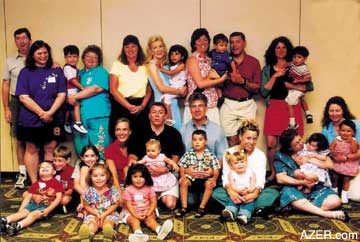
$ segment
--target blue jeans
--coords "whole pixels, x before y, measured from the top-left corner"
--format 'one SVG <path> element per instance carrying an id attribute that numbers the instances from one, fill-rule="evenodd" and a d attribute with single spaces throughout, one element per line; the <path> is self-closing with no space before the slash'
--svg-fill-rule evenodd
<path id="1" fill-rule="evenodd" d="M 248 203 L 244 203 L 236 204 L 230 199 L 229 199 L 225 207 L 227 209 L 232 212 L 235 216 L 241 215 L 245 215 L 249 221 L 253 212 L 255 208 L 255 201 L 250 202 Z"/>

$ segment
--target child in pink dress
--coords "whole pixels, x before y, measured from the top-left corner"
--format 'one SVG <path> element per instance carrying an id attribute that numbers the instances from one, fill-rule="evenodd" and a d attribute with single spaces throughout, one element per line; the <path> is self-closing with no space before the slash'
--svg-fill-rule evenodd
<path id="1" fill-rule="evenodd" d="M 173 227 L 173 224 L 171 220 L 166 220 L 162 226 L 156 221 L 155 212 L 154 212 L 157 205 L 157 200 L 153 185 L 153 182 L 150 173 L 144 164 L 137 164 L 130 166 L 125 182 L 127 186 L 123 193 L 123 201 L 125 205 L 120 215 L 120 222 L 128 224 L 134 233 L 129 235 L 129 242 L 146 241 L 150 238 L 147 234 L 143 234 L 141 227 L 142 222 L 153 231 L 157 233 L 157 238 L 162 241 L 171 231 Z"/>
<path id="2" fill-rule="evenodd" d="M 343 185 L 342 189 L 341 198 L 343 203 L 348 203 L 348 194 L 350 182 L 351 178 L 357 175 L 359 171 L 359 165 L 357 159 L 349 159 L 349 154 L 358 153 L 359 145 L 354 136 L 356 132 L 356 127 L 354 123 L 350 120 L 345 120 L 340 123 L 339 128 L 339 133 L 340 135 L 335 138 L 333 142 L 330 146 L 330 150 L 332 157 L 341 155 L 345 157 L 345 161 L 340 161 L 334 160 L 334 164 L 333 167 L 334 171 L 333 178 L 333 188 L 336 192 L 338 188 L 338 180 L 343 177 Z"/>

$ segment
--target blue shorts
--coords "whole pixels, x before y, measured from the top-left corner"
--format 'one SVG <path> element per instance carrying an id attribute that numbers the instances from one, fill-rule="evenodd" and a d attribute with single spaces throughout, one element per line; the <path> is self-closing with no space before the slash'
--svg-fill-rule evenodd
<path id="1" fill-rule="evenodd" d="M 25 206 L 25 209 L 29 211 L 30 212 L 36 211 L 40 211 L 45 209 L 50 205 L 46 205 L 42 203 L 39 204 L 34 202 L 35 201 L 30 201 L 30 203 L 29 204 Z"/>

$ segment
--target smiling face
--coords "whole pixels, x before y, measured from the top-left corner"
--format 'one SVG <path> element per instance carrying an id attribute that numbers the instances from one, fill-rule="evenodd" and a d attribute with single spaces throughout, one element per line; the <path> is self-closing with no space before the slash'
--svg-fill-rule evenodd
<path id="1" fill-rule="evenodd" d="M 98 56 L 95 52 L 87 52 L 85 55 L 83 60 L 85 68 L 88 69 L 93 68 L 99 65 Z"/>
<path id="2" fill-rule="evenodd" d="M 128 140 L 131 133 L 130 127 L 128 122 L 119 122 L 115 127 L 115 135 L 117 139 L 120 143 L 124 143 Z"/>
<path id="3" fill-rule="evenodd" d="M 209 40 L 205 37 L 207 36 L 203 35 L 195 41 L 195 50 L 200 53 L 206 53 L 208 51 L 209 47 Z"/>
<path id="4" fill-rule="evenodd" d="M 354 135 L 354 132 L 352 128 L 351 127 L 344 124 L 342 124 L 339 131 L 339 134 L 343 140 L 351 140 Z"/>
<path id="5" fill-rule="evenodd" d="M 285 59 L 287 52 L 287 48 L 284 43 L 280 42 L 276 45 L 275 52 L 275 56 L 279 59 Z"/>
<path id="6" fill-rule="evenodd" d="M 26 56 L 29 50 L 31 45 L 31 41 L 26 34 L 27 33 L 22 33 L 15 36 L 15 42 L 16 46 L 18 49 L 19 54 Z"/>
<path id="7" fill-rule="evenodd" d="M 56 172 L 53 166 L 50 162 L 42 162 L 39 167 L 39 177 L 43 180 L 49 180 L 54 176 Z"/>
<path id="8" fill-rule="evenodd" d="M 49 56 L 48 50 L 44 47 L 41 47 L 34 52 L 33 57 L 35 61 L 35 65 L 38 67 L 45 67 L 47 63 Z"/>
<path id="9" fill-rule="evenodd" d="M 53 163 L 55 167 L 56 172 L 57 171 L 61 171 L 67 164 L 67 162 L 68 160 L 62 157 L 58 156 L 57 156 L 53 158 Z"/>
<path id="10" fill-rule="evenodd" d="M 231 37 L 230 38 L 230 47 L 231 51 L 234 56 L 238 56 L 242 54 L 243 53 L 246 46 L 246 41 L 245 41 L 240 37 L 242 36 L 233 36 Z"/>
<path id="11" fill-rule="evenodd" d="M 80 157 L 81 159 L 87 166 L 92 167 L 96 162 L 99 158 L 92 149 L 88 149 L 84 154 L 84 155 Z"/>
<path id="12" fill-rule="evenodd" d="M 140 171 L 138 171 L 131 175 L 131 177 L 132 185 L 138 188 L 139 188 L 143 187 L 145 183 L 145 179 Z"/>
<path id="13" fill-rule="evenodd" d="M 107 186 L 107 183 L 109 179 L 109 176 L 105 169 L 101 167 L 96 167 L 96 168 L 92 170 L 91 177 L 90 176 L 92 184 L 95 188 L 99 189 L 103 188 Z"/>
<path id="14" fill-rule="evenodd" d="M 205 122 L 206 120 L 207 107 L 204 101 L 200 100 L 195 100 L 191 102 L 190 106 L 190 110 L 192 117 L 193 120 L 199 122 Z"/>
<path id="15" fill-rule="evenodd" d="M 303 149 L 304 143 L 303 139 L 300 135 L 296 135 L 298 136 L 295 136 L 291 142 L 291 149 L 293 152 L 294 153 L 301 151 Z"/>
<path id="16" fill-rule="evenodd" d="M 329 117 L 332 122 L 337 123 L 341 122 L 343 119 L 343 111 L 341 107 L 337 104 L 331 104 L 328 111 Z"/>
<path id="17" fill-rule="evenodd" d="M 156 59 L 157 60 L 163 60 L 165 56 L 165 46 L 163 42 L 161 41 L 156 41 L 151 44 L 151 52 L 152 58 Z"/>
<path id="18" fill-rule="evenodd" d="M 256 131 L 248 130 L 246 130 L 243 135 L 239 135 L 240 143 L 243 150 L 244 148 L 246 152 L 250 154 L 254 151 L 255 148 L 257 143 L 258 135 Z"/>
<path id="19" fill-rule="evenodd" d="M 231 162 L 231 167 L 236 173 L 241 174 L 245 173 L 246 171 L 247 165 L 247 161 L 244 157 L 243 159 L 234 157 L 233 158 Z"/>
<path id="20" fill-rule="evenodd" d="M 136 60 L 138 53 L 138 49 L 139 49 L 137 45 L 133 43 L 130 43 L 124 46 L 124 51 L 127 59 L 130 60 Z"/>

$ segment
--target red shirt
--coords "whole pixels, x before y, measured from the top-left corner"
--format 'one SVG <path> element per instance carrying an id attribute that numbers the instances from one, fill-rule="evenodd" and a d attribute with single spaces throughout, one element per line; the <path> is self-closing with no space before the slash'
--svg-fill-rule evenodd
<path id="1" fill-rule="evenodd" d="M 128 164 L 128 156 L 123 156 L 120 151 L 120 144 L 118 140 L 116 140 L 106 148 L 104 153 L 105 155 L 105 159 L 113 160 L 115 164 L 117 171 L 118 176 L 120 185 L 121 184 L 125 184 L 124 183 L 125 180 L 123 171 L 124 167 Z"/>
<path id="2" fill-rule="evenodd" d="M 55 178 L 57 180 L 62 184 L 65 191 L 71 189 L 73 189 L 73 179 L 71 178 L 74 170 L 74 167 L 70 165 L 67 164 L 64 168 L 56 173 Z"/>
<path id="3" fill-rule="evenodd" d="M 54 178 L 49 179 L 51 180 L 45 181 L 44 182 L 41 178 L 32 184 L 28 190 L 29 193 L 33 194 L 42 195 L 46 195 L 48 198 L 48 202 L 50 203 L 54 201 L 56 197 L 56 193 L 60 192 L 64 192 L 64 189 L 61 183 Z"/>
<path id="4" fill-rule="evenodd" d="M 239 64 L 236 64 L 236 66 L 237 72 L 249 82 L 258 83 L 258 84 L 260 88 L 261 80 L 261 70 L 259 61 L 255 58 L 249 55 L 245 54 L 243 61 Z M 227 97 L 235 99 L 244 98 L 250 97 L 251 95 L 248 90 L 244 88 L 244 85 L 239 84 L 235 84 L 230 80 L 226 80 L 224 84 L 223 95 L 225 98 Z"/>

